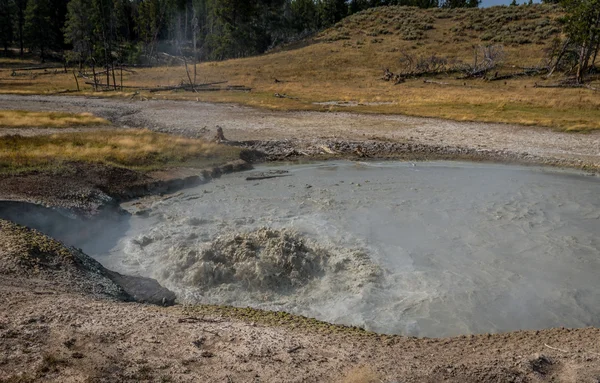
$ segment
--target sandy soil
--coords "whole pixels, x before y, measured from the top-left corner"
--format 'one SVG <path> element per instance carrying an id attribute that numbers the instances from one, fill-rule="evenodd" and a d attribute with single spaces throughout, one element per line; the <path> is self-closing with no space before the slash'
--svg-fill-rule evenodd
<path id="1" fill-rule="evenodd" d="M 118 126 L 145 127 L 161 131 L 193 136 L 214 136 L 216 127 L 221 125 L 228 139 L 238 141 L 252 140 L 283 141 L 350 140 L 361 141 L 365 140 L 388 141 L 435 147 L 468 149 L 485 153 L 507 153 L 510 158 L 534 157 L 534 162 L 558 163 L 570 166 L 586 165 L 591 168 L 600 168 L 600 131 L 587 134 L 562 133 L 550 129 L 498 124 L 463 122 L 392 115 L 366 115 L 347 113 L 296 112 L 277 112 L 227 104 L 157 100 L 144 101 L 57 96 L 26 96 L 0 95 L 0 109 L 19 109 L 42 111 L 92 112 L 109 120 Z"/>

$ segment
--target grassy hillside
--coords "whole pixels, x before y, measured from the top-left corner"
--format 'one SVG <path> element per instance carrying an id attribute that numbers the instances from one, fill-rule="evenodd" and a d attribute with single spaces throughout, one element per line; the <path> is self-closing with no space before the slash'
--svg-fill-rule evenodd
<path id="1" fill-rule="evenodd" d="M 360 49 L 376 45 L 376 55 L 371 58 L 371 63 L 393 65 L 399 51 L 404 51 L 409 54 L 426 55 L 434 54 L 448 57 L 468 60 L 472 59 L 473 45 L 502 44 L 507 52 L 507 64 L 529 65 L 537 64 L 544 55 L 543 50 L 560 32 L 560 26 L 557 19 L 561 16 L 556 6 L 534 5 L 534 6 L 449 9 L 422 9 L 396 6 L 373 8 L 349 17 L 345 19 L 320 35 L 318 41 L 333 42 L 342 41 L 342 47 Z"/>
<path id="2" fill-rule="evenodd" d="M 512 7 L 496 7 L 481 9 L 422 9 L 395 6 L 375 8 L 353 15 L 309 40 L 282 48 L 265 55 L 243 59 L 204 63 L 198 66 L 198 82 L 227 80 L 230 84 L 245 85 L 253 88 L 252 92 L 161 92 L 135 95 L 141 97 L 193 99 L 221 102 L 232 102 L 283 110 L 348 110 L 361 112 L 396 113 L 463 120 L 490 121 L 546 126 L 564 130 L 581 130 L 600 129 L 600 93 L 585 89 L 560 89 L 536 88 L 536 84 L 550 84 L 559 81 L 560 74 L 546 80 L 539 75 L 521 77 L 504 81 L 488 81 L 484 79 L 458 80 L 460 72 L 410 79 L 399 85 L 381 80 L 384 68 L 396 73 L 405 71 L 410 62 L 427 62 L 433 56 L 451 66 L 472 65 L 477 47 L 494 44 L 500 53 L 499 66 L 492 71 L 500 75 L 522 71 L 523 67 L 536 66 L 543 62 L 555 38 L 560 36 L 560 9 L 550 4 Z M 0 92 L 30 93 L 35 92 L 53 92 L 76 88 L 72 73 L 62 74 L 27 73 L 10 76 L 10 70 L 0 71 Z M 184 68 L 180 65 L 139 70 L 124 75 L 125 84 L 146 86 L 173 85 L 188 82 Z M 85 92 L 91 92 L 91 86 L 85 86 Z"/>

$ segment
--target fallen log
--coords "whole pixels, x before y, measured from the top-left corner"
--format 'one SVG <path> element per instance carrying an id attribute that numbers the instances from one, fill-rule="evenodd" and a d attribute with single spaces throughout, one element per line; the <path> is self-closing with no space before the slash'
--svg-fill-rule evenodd
<path id="1" fill-rule="evenodd" d="M 298 98 L 290 96 L 289 96 L 286 94 L 275 93 L 274 96 L 274 97 L 279 98 L 285 98 L 289 99 L 298 100 Z"/>
<path id="2" fill-rule="evenodd" d="M 441 82 L 429 80 L 425 80 L 422 82 L 430 84 L 446 85 L 450 85 L 449 83 L 445 82 Z"/>
<path id="3" fill-rule="evenodd" d="M 456 69 L 448 68 L 446 69 L 437 70 L 429 71 L 415 71 L 400 73 L 394 73 L 386 69 L 381 79 L 385 81 L 393 81 L 398 84 L 405 82 L 409 78 L 417 78 L 429 76 L 433 77 L 438 76 L 449 75 L 453 73 L 458 73 L 463 71 L 460 69 Z"/>
<path id="4" fill-rule="evenodd" d="M 206 83 L 200 84 L 194 84 L 193 87 L 189 84 L 185 84 L 176 86 L 161 86 L 152 88 L 148 88 L 140 87 L 137 89 L 141 90 L 145 90 L 151 92 L 174 90 L 206 91 L 216 90 L 220 90 L 220 88 L 207 88 L 214 85 L 218 85 L 227 83 L 229 81 L 219 81 L 217 82 Z"/>
<path id="5" fill-rule="evenodd" d="M 149 87 L 127 86 L 119 86 L 120 88 L 151 92 L 151 93 L 163 91 L 181 90 L 190 91 L 200 92 L 223 91 L 250 91 L 253 89 L 248 87 L 242 86 L 230 86 L 222 88 L 218 87 L 210 87 L 209 84 L 201 84 L 193 87 L 190 85 L 166 86 L 156 87 L 151 88 Z M 112 87 L 112 85 L 103 83 L 97 83 L 86 81 L 85 84 L 90 85 L 96 87 L 100 87 L 107 88 Z"/>
<path id="6" fill-rule="evenodd" d="M 122 70 L 126 72 L 134 74 L 138 72 L 132 71 L 134 70 L 127 69 L 124 67 L 115 67 L 114 70 Z M 107 71 L 108 70 L 104 70 L 100 72 L 97 72 L 97 75 L 104 74 L 108 73 L 106 72 L 112 73 L 113 71 L 113 69 L 112 68 Z"/>
<path id="7" fill-rule="evenodd" d="M 470 71 L 464 74 L 463 76 L 458 77 L 456 78 L 460 80 L 465 79 L 476 78 L 485 76 L 488 72 L 494 68 L 495 67 L 489 67 L 487 68 Z"/>
<path id="8" fill-rule="evenodd" d="M 543 73 L 549 71 L 545 68 L 541 69 L 527 70 L 520 72 L 499 76 L 495 76 L 491 78 L 487 79 L 490 81 L 497 81 L 509 79 L 519 77 L 526 76 L 530 76 Z"/>
<path id="9" fill-rule="evenodd" d="M 256 176 L 252 176 L 246 177 L 246 181 L 260 180 L 276 178 L 285 177 L 290 175 L 288 174 L 281 174 L 279 175 L 272 175 Z"/>
<path id="10" fill-rule="evenodd" d="M 533 88 L 586 88 L 587 86 L 583 84 L 539 84 L 535 83 Z"/>
<path id="11" fill-rule="evenodd" d="M 64 67 L 62 66 L 45 66 L 41 67 L 30 67 L 16 68 L 12 68 L 13 73 L 14 72 L 19 71 L 27 71 L 40 70 L 55 69 L 59 69 L 64 70 Z"/>
<path id="12" fill-rule="evenodd" d="M 196 87 L 208 86 L 215 85 L 224 84 L 228 82 L 229 81 L 220 81 L 216 82 L 207 83 L 199 84 L 195 84 Z"/>
<path id="13" fill-rule="evenodd" d="M 600 88 L 592 87 L 591 85 L 587 84 L 546 84 L 548 85 L 543 84 L 539 84 L 535 83 L 533 88 L 584 88 L 589 89 L 596 92 L 596 91 L 600 91 Z"/>

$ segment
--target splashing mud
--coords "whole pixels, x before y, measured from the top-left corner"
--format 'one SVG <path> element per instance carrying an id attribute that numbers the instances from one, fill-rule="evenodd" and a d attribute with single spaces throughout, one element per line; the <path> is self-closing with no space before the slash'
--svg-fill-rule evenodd
<path id="1" fill-rule="evenodd" d="M 161 273 L 162 279 L 176 285 L 180 284 L 198 288 L 203 296 L 212 298 L 211 301 L 218 302 L 223 299 L 232 302 L 244 295 L 246 299 L 275 300 L 289 294 L 302 295 L 303 289 L 314 289 L 316 285 L 330 283 L 335 281 L 338 286 L 349 293 L 358 285 L 377 280 L 378 268 L 369 261 L 368 257 L 359 252 L 333 252 L 320 247 L 291 230 L 273 230 L 262 228 L 252 232 L 237 234 L 231 233 L 219 236 L 213 241 L 196 249 L 184 245 L 171 248 L 162 262 L 167 265 Z M 200 297 L 192 294 L 187 300 L 196 300 Z"/>
<path id="2" fill-rule="evenodd" d="M 152 277 L 177 294 L 179 301 L 193 303 L 219 303 L 287 311 L 337 323 L 359 325 L 380 332 L 428 336 L 440 336 L 562 326 L 575 327 L 600 325 L 600 285 L 596 282 L 600 266 L 600 183 L 598 177 L 575 172 L 508 166 L 441 162 L 429 163 L 356 163 L 340 161 L 321 164 L 262 166 L 254 172 L 287 171 L 286 176 L 254 181 L 252 173 L 228 175 L 209 184 L 166 197 L 149 198 L 123 206 L 134 213 L 118 242 L 109 252 L 94 253 L 104 265 L 123 273 Z"/>

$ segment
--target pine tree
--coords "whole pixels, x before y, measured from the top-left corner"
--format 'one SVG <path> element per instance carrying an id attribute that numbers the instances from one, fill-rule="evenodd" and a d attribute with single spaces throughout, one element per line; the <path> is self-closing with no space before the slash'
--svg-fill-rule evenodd
<path id="1" fill-rule="evenodd" d="M 169 13 L 172 11 L 174 3 L 169 0 L 145 0 L 138 5 L 136 21 L 136 31 L 140 39 L 144 43 L 147 57 L 151 59 L 156 56 L 158 39 L 161 32 L 170 18 Z"/>
<path id="2" fill-rule="evenodd" d="M 8 55 L 8 49 L 11 44 L 13 40 L 13 24 L 14 4 L 12 0 L 0 0 L 0 44 L 4 49 L 5 54 Z"/>
<path id="3" fill-rule="evenodd" d="M 15 13 L 17 38 L 19 43 L 20 56 L 22 57 L 24 53 L 24 45 L 25 39 L 24 34 L 25 16 L 25 12 L 27 4 L 27 0 L 14 0 L 16 11 Z"/>
<path id="4" fill-rule="evenodd" d="M 52 27 L 50 2 L 47 0 L 28 0 L 25 12 L 24 35 L 25 40 L 30 49 L 33 50 L 39 49 L 41 61 L 44 62 L 46 57 L 46 51 L 52 46 L 52 42 L 55 41 Z"/>
<path id="5" fill-rule="evenodd" d="M 73 50 L 81 68 L 82 62 L 86 61 L 93 56 L 95 42 L 94 29 L 91 20 L 89 11 L 92 6 L 91 0 L 71 0 L 68 5 L 68 11 L 64 31 L 65 42 L 73 45 Z"/>
<path id="6" fill-rule="evenodd" d="M 348 5 L 345 0 L 320 0 L 320 10 L 321 18 L 322 22 L 325 27 L 333 25 L 348 15 L 349 9 Z"/>
<path id="7" fill-rule="evenodd" d="M 578 83 L 582 83 L 589 69 L 594 63 L 600 47 L 600 0 L 562 0 L 561 3 L 566 12 L 565 23 L 565 31 L 571 42 L 577 46 L 579 55 L 576 79 Z"/>

